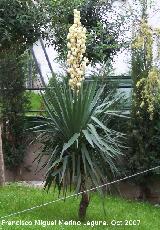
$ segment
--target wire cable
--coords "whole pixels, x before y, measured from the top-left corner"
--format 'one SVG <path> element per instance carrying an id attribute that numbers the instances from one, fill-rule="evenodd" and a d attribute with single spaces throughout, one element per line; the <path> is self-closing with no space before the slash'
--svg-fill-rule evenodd
<path id="1" fill-rule="evenodd" d="M 129 176 L 127 176 L 123 178 L 112 181 L 98 186 L 81 192 L 75 194 L 69 195 L 65 197 L 62 197 L 52 201 L 39 205 L 33 207 L 20 211 L 6 215 L 7 216 L 0 217 L 0 221 L 2 219 L 6 219 L 6 218 L 20 214 L 31 211 L 35 209 L 43 207 L 48 205 L 51 204 L 64 200 L 69 199 L 69 198 L 77 196 L 82 194 L 85 193 L 93 191 L 96 189 L 101 188 L 105 186 L 115 184 L 122 181 L 126 180 L 130 178 L 137 177 L 135 176 L 141 175 L 150 171 L 152 171 L 160 168 L 160 164 L 159 166 L 154 167 L 144 171 L 140 172 L 137 173 Z"/>

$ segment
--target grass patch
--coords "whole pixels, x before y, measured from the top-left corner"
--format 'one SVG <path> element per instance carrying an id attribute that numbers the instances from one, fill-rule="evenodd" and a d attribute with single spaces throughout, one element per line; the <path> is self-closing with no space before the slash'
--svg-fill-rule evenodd
<path id="1" fill-rule="evenodd" d="M 121 230 L 125 229 L 130 230 L 130 229 L 153 230 L 158 230 L 160 226 L 160 208 L 151 205 L 146 203 L 140 203 L 131 201 L 127 201 L 123 199 L 115 197 L 107 196 L 105 200 L 106 217 L 103 211 L 101 200 L 96 193 L 91 193 L 91 201 L 89 207 L 87 211 L 87 215 L 86 222 L 81 224 L 81 226 L 66 225 L 59 223 L 59 220 L 71 221 L 78 221 L 77 215 L 77 211 L 79 204 L 80 198 L 75 197 L 70 198 L 65 201 L 60 201 L 16 216 L 11 217 L 4 219 L 7 221 L 29 221 L 33 225 L 27 226 L 23 226 L 13 225 L 9 226 L 6 224 L 0 225 L 0 229 L 8 230 L 12 229 L 16 230 L 23 229 L 21 230 L 36 229 L 52 229 L 56 230 L 63 229 L 71 230 L 88 229 L 110 229 L 117 229 Z M 46 191 L 39 189 L 26 187 L 16 184 L 11 184 L 0 189 L 0 217 L 35 206 L 57 199 L 57 194 L 51 190 L 47 193 Z M 35 225 L 35 220 L 48 221 L 57 221 L 56 225 L 43 227 L 42 225 Z M 106 221 L 108 224 L 108 226 L 102 225 L 102 223 L 98 226 L 93 227 L 84 225 L 85 224 L 91 224 L 91 221 Z M 139 226 L 137 221 L 134 222 L 138 225 L 128 225 L 134 223 L 133 220 L 140 220 Z M 119 223 L 123 225 L 115 225 Z M 117 222 L 118 221 L 123 221 L 121 222 Z"/>
<path id="2" fill-rule="evenodd" d="M 43 110 L 42 105 L 42 99 L 41 95 L 37 94 L 39 93 L 30 92 L 26 92 L 26 93 L 29 97 L 30 105 L 30 110 L 34 111 Z M 35 115 L 38 113 L 36 112 L 32 112 L 27 113 L 27 115 Z"/>
<path id="3" fill-rule="evenodd" d="M 36 110 L 40 109 L 42 100 L 41 96 L 39 94 L 32 92 L 30 94 L 31 106 L 32 110 Z"/>

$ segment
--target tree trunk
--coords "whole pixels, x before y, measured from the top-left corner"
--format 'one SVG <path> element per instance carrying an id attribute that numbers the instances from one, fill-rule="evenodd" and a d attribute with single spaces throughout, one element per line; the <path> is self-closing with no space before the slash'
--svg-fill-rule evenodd
<path id="1" fill-rule="evenodd" d="M 3 153 L 2 146 L 2 137 L 1 124 L 0 125 L 0 186 L 3 186 L 5 182 L 4 165 Z"/>
<path id="2" fill-rule="evenodd" d="M 83 191 L 82 196 L 79 208 L 79 219 L 82 221 L 84 221 L 86 216 L 87 207 L 88 207 L 90 201 L 89 196 L 90 195 L 86 192 L 84 192 L 86 189 L 84 180 L 81 184 L 81 191 L 82 193 Z"/>

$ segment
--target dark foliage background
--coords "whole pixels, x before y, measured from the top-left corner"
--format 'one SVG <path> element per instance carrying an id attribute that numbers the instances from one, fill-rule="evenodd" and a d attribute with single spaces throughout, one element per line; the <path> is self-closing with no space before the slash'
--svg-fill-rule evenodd
<path id="1" fill-rule="evenodd" d="M 48 0 L 41 1 L 37 4 L 31 0 L 26 1 L 12 0 L 1 0 L 0 3 L 0 101 L 2 109 L 3 131 L 2 133 L 5 163 L 10 168 L 18 167 L 23 160 L 26 146 L 25 141 L 25 132 L 24 123 L 25 111 L 28 106 L 28 97 L 26 96 L 24 87 L 26 75 L 23 71 L 27 68 L 24 62 L 24 52 L 34 44 L 40 37 L 44 38 L 48 38 L 48 33 L 46 29 L 50 30 L 48 26 L 49 18 L 46 13 Z"/>
<path id="2" fill-rule="evenodd" d="M 126 19 L 121 15 L 116 15 L 113 9 L 114 9 L 113 1 L 108 1 L 86 0 L 75 0 L 71 2 L 70 0 L 61 0 L 59 1 L 51 1 L 51 8 L 52 24 L 54 31 L 54 38 L 53 42 L 58 52 L 61 59 L 64 60 L 66 59 L 67 45 L 66 37 L 67 37 L 69 27 L 73 24 L 73 10 L 76 8 L 81 11 L 81 20 L 82 24 L 86 27 L 88 32 L 87 43 L 87 49 L 86 54 L 92 65 L 99 62 L 105 62 L 109 59 L 112 59 L 113 55 L 118 51 L 119 51 L 121 47 L 125 45 L 124 43 L 124 39 L 119 39 L 122 24 L 123 24 Z M 108 16 L 112 11 L 112 19 Z"/>

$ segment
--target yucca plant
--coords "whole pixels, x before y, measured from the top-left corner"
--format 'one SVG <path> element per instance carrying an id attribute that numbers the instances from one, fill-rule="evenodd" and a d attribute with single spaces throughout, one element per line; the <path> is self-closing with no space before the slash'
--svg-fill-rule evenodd
<path id="1" fill-rule="evenodd" d="M 49 189 L 52 183 L 57 184 L 60 194 L 62 187 L 65 196 L 66 195 L 68 186 L 75 185 L 75 192 L 82 194 L 79 210 L 79 218 L 83 220 L 86 214 L 86 210 L 89 204 L 89 196 L 87 191 L 93 184 L 102 195 L 103 193 L 99 185 L 105 182 L 108 177 L 117 173 L 116 162 L 121 154 L 120 150 L 122 134 L 108 128 L 107 123 L 112 113 L 113 115 L 112 107 L 120 98 L 117 96 L 110 100 L 110 95 L 103 100 L 102 94 L 104 90 L 104 85 L 97 90 L 97 86 L 96 82 L 90 83 L 83 82 L 84 78 L 85 70 L 88 60 L 84 55 L 86 48 L 85 44 L 86 40 L 86 28 L 83 27 L 80 21 L 80 12 L 74 9 L 74 24 L 70 27 L 69 32 L 67 37 L 68 41 L 67 46 L 69 50 L 67 56 L 68 76 L 67 80 L 63 79 L 60 83 L 54 75 L 52 82 L 53 88 L 47 88 L 44 96 L 42 93 L 47 113 L 46 117 L 31 117 L 32 125 L 31 131 L 42 133 L 40 137 L 43 144 L 42 151 L 38 156 L 38 163 L 46 153 L 49 157 L 43 166 L 47 166 L 46 180 L 45 187 Z"/>
<path id="2" fill-rule="evenodd" d="M 48 155 L 48 158 L 43 166 L 47 166 L 46 180 L 45 187 L 49 189 L 52 183 L 58 186 L 59 192 L 63 189 L 64 195 L 65 195 L 69 186 L 75 189 L 75 193 L 82 192 L 82 197 L 79 209 L 79 217 L 81 220 L 85 218 L 87 206 L 89 205 L 89 196 L 86 190 L 93 186 L 97 187 L 105 182 L 112 175 L 116 175 L 118 171 L 116 166 L 118 159 L 121 155 L 121 139 L 124 135 L 111 129 L 107 128 L 107 123 L 111 115 L 114 114 L 112 106 L 120 99 L 117 95 L 110 101 L 110 95 L 102 100 L 101 98 L 104 88 L 103 86 L 97 90 L 97 82 L 84 82 L 78 92 L 71 89 L 67 81 L 59 82 L 54 76 L 54 88 L 46 88 L 46 93 L 42 95 L 46 109 L 48 115 L 41 117 L 31 117 L 29 118 L 31 126 L 30 130 L 40 133 L 39 137 L 41 142 L 43 142 L 43 147 L 37 158 L 39 163 L 44 156 Z M 103 195 L 101 187 L 96 189 Z"/>

